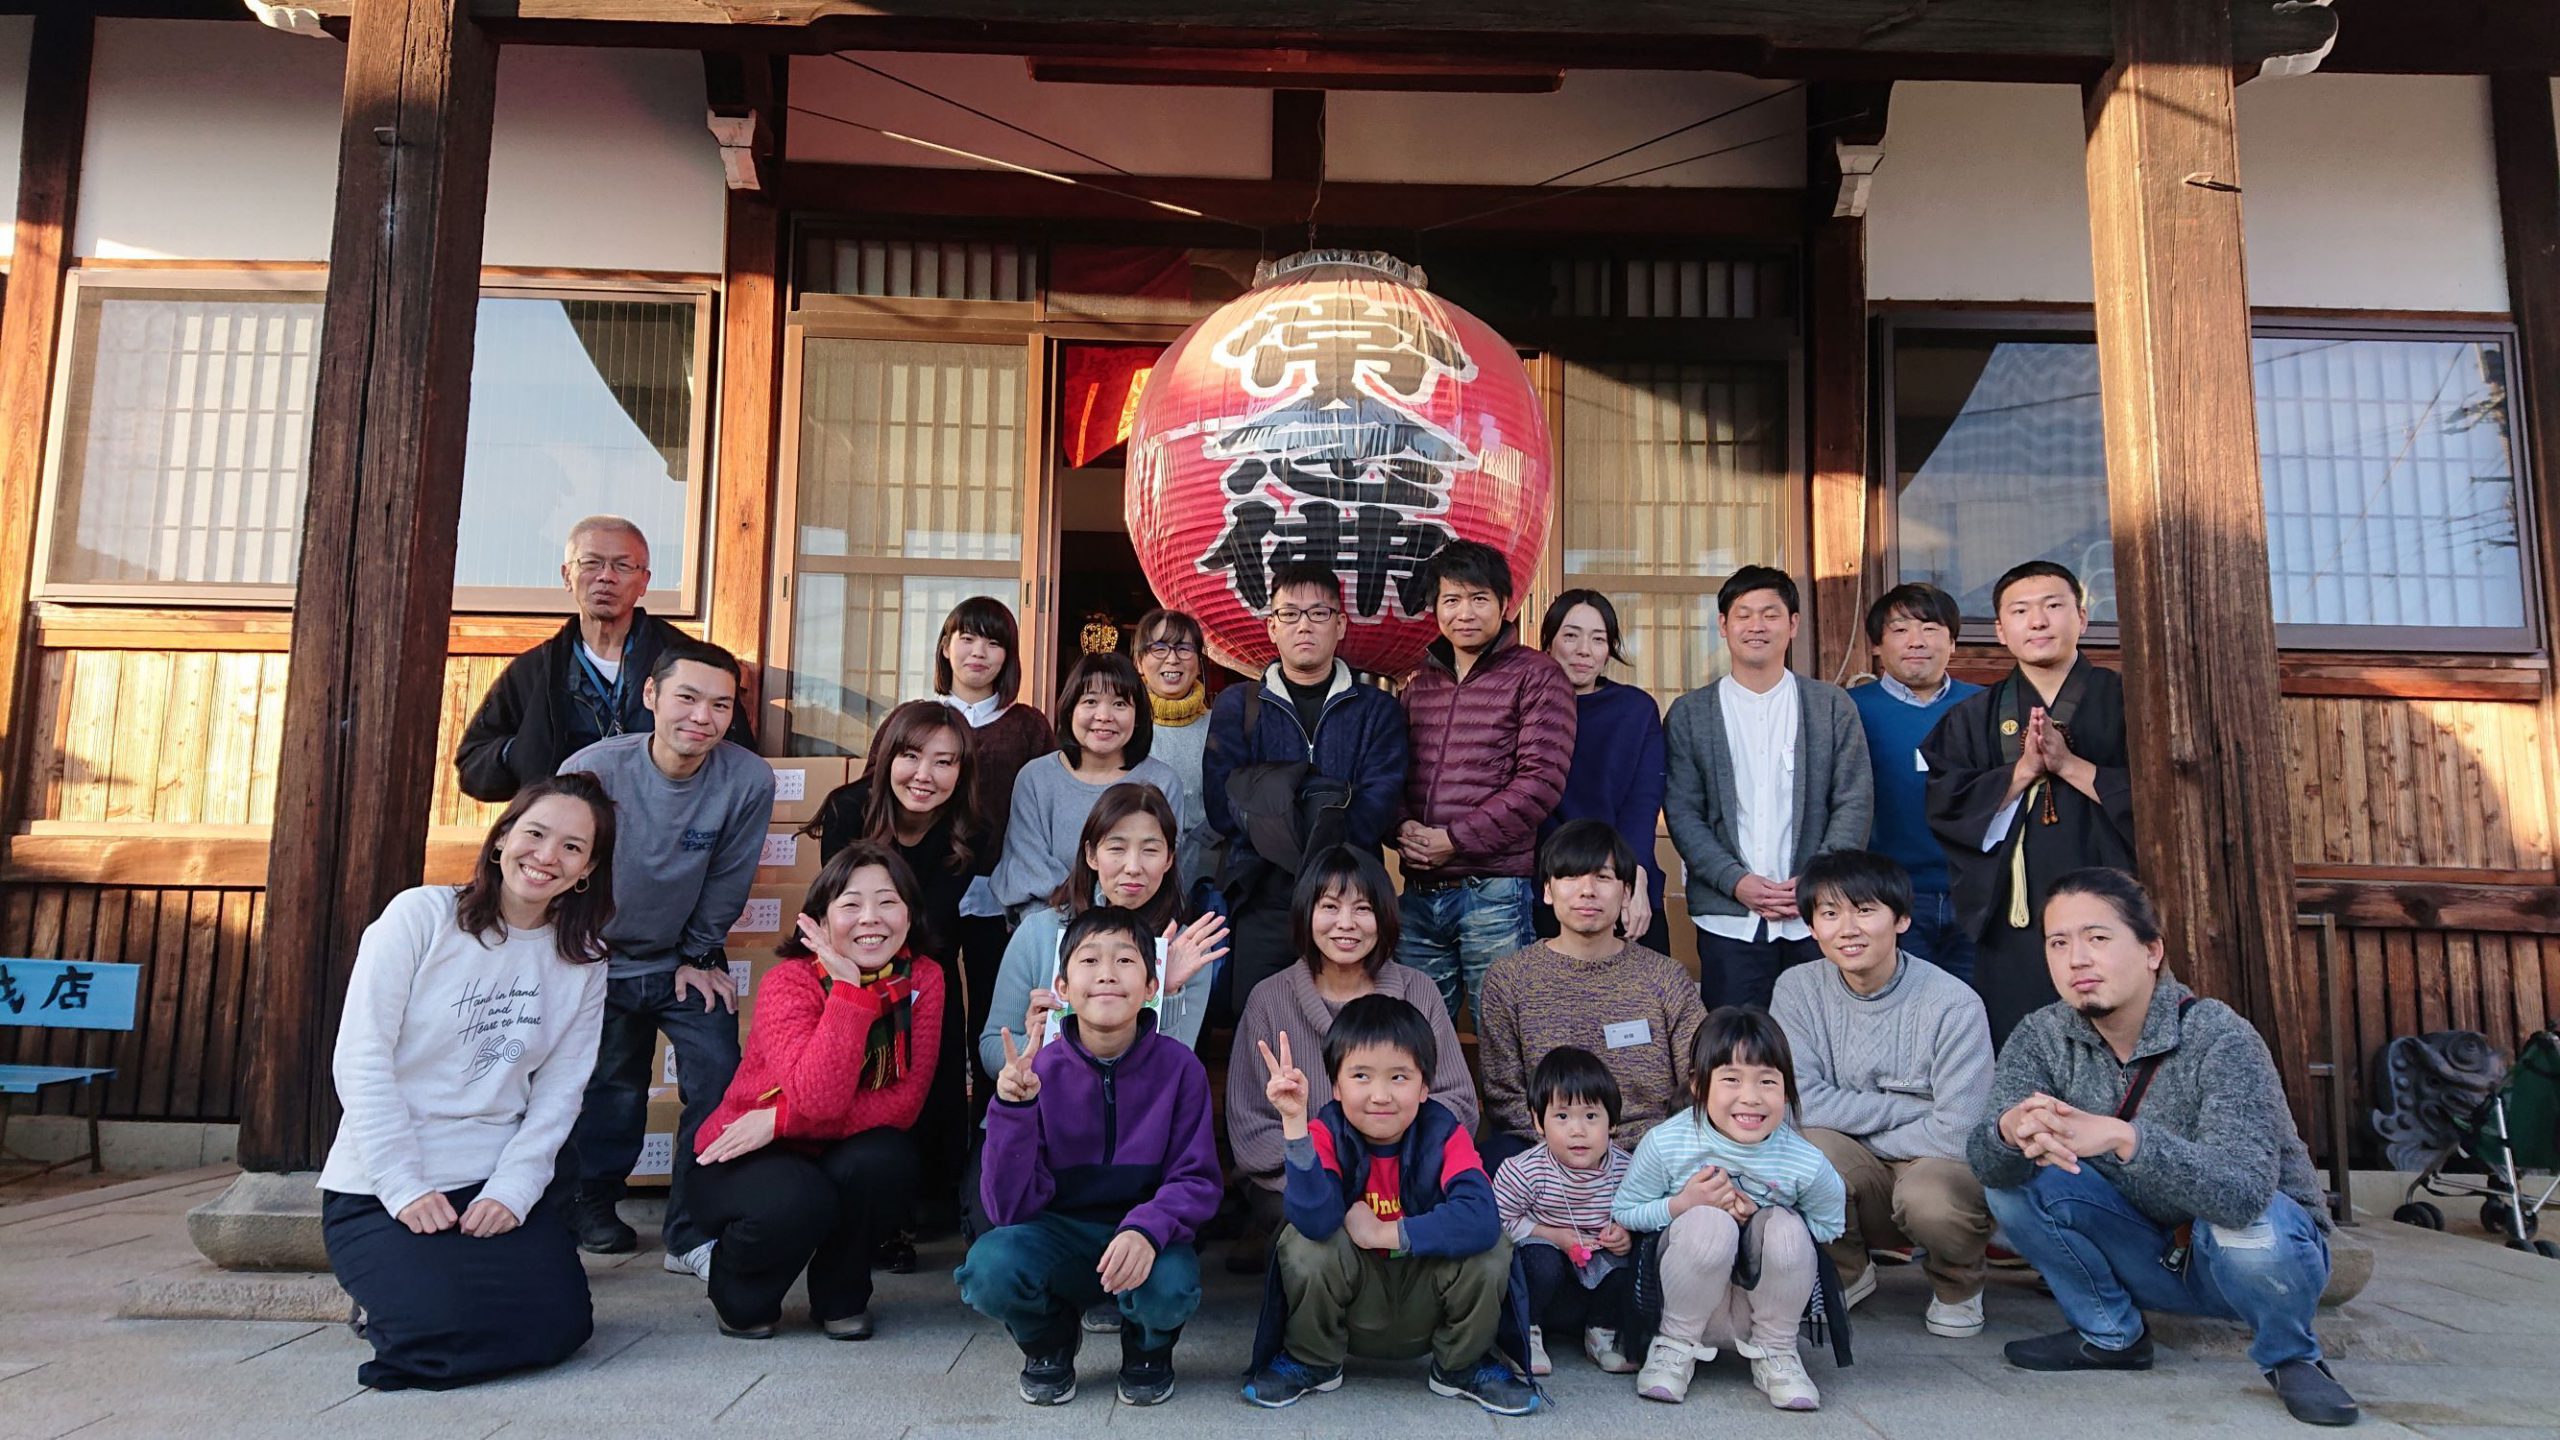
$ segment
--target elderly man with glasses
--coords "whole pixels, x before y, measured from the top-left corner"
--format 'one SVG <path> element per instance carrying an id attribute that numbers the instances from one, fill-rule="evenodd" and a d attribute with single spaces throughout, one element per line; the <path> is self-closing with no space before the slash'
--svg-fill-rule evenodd
<path id="1" fill-rule="evenodd" d="M 558 633 L 512 661 L 484 698 L 464 733 L 455 761 L 461 790 L 478 800 L 507 802 L 524 786 L 551 777 L 565 758 L 605 738 L 652 730 L 652 718 L 642 695 L 656 656 L 684 633 L 639 607 L 651 578 L 649 544 L 637 525 L 621 517 L 597 514 L 578 521 L 567 537 L 561 575 L 576 611 Z M 725 739 L 754 751 L 750 703 L 737 704 Z"/>

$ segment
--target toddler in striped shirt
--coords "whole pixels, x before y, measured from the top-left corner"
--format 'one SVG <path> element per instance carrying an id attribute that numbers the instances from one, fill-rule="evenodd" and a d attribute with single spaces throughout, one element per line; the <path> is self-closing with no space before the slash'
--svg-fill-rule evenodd
<path id="1" fill-rule="evenodd" d="M 1528 1287 L 1532 1322 L 1529 1339 L 1532 1374 L 1552 1373 L 1544 1336 L 1551 1329 L 1561 1338 L 1580 1328 L 1586 1353 L 1601 1370 L 1617 1375 L 1635 1370 L 1616 1342 L 1632 1295 L 1631 1236 L 1611 1216 L 1612 1200 L 1631 1158 L 1609 1138 L 1622 1113 L 1622 1094 L 1613 1074 L 1597 1056 L 1584 1049 L 1562 1045 L 1548 1052 L 1530 1075 L 1527 1096 L 1542 1142 L 1504 1162 L 1492 1183 L 1499 1214 L 1512 1240 Z"/>
<path id="2" fill-rule="evenodd" d="M 1787 1122 L 1798 1102 L 1791 1053 L 1783 1029 L 1758 1005 L 1719 1008 L 1699 1030 L 1691 1074 L 1693 1105 L 1643 1136 L 1612 1204 L 1613 1218 L 1631 1231 L 1660 1231 L 1661 1317 L 1636 1382 L 1641 1397 L 1672 1403 L 1683 1401 L 1697 1360 L 1714 1358 L 1718 1345 L 1730 1345 L 1751 1362 L 1753 1383 L 1781 1410 L 1818 1409 L 1819 1394 L 1797 1355 L 1797 1328 L 1816 1282 L 1815 1246 L 1839 1236 L 1845 1225 L 1845 1185 L 1825 1155 Z M 1747 1238 L 1757 1248 L 1757 1280 L 1735 1283 L 1735 1260 Z"/>

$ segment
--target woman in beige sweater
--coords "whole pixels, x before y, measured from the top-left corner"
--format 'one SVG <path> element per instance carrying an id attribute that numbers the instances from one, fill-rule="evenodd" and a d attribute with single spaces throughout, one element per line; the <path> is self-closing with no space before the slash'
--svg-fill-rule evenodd
<path id="1" fill-rule="evenodd" d="M 1292 907 L 1293 947 L 1300 961 L 1254 987 L 1238 1025 L 1232 1055 L 1251 1058 L 1259 1041 L 1276 1049 L 1285 1034 L 1295 1055 L 1321 1055 L 1326 1034 L 1344 1003 L 1368 994 L 1387 994 L 1407 1001 L 1420 1010 L 1434 1029 L 1439 1053 L 1430 1093 L 1472 1131 L 1480 1114 L 1475 1085 L 1437 986 L 1427 975 L 1393 960 L 1400 929 L 1397 896 L 1379 860 L 1349 847 L 1334 847 L 1312 858 L 1300 876 Z M 1230 1270 L 1258 1272 L 1269 1233 L 1278 1226 L 1286 1154 L 1280 1123 L 1261 1090 L 1239 1072 L 1226 1085 L 1226 1119 L 1237 1170 L 1249 1182 L 1246 1192 L 1254 1220 L 1229 1261 Z M 1330 1100 L 1329 1083 L 1318 1067 L 1307 1070 L 1311 1111 Z"/>

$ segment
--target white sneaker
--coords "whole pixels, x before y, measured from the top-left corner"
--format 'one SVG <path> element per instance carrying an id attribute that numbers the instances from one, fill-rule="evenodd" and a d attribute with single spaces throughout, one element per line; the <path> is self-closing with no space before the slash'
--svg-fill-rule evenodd
<path id="1" fill-rule="evenodd" d="M 663 1261 L 663 1268 L 669 1273 L 690 1275 L 706 1282 L 709 1277 L 715 1242 L 707 1241 L 682 1255 L 668 1250 Z"/>
<path id="2" fill-rule="evenodd" d="M 1637 1393 L 1643 1398 L 1674 1404 L 1683 1403 L 1698 1360 L 1712 1360 L 1716 1352 L 1713 1347 L 1693 1345 L 1657 1336 L 1650 1344 L 1644 1364 L 1637 1377 Z"/>
<path id="3" fill-rule="evenodd" d="M 1619 1348 L 1617 1330 L 1594 1326 L 1585 1328 L 1585 1353 L 1595 1366 L 1606 1374 L 1632 1374 L 1638 1367 Z"/>
<path id="4" fill-rule="evenodd" d="M 1860 1272 L 1843 1287 L 1843 1303 L 1848 1308 L 1853 1309 L 1870 1297 L 1879 1286 L 1876 1265 L 1871 1260 Z"/>
<path id="5" fill-rule="evenodd" d="M 1532 1326 L 1528 1332 L 1528 1341 L 1530 1373 L 1534 1376 L 1547 1376 L 1552 1374 L 1553 1367 L 1544 1343 L 1542 1327 Z"/>
<path id="6" fill-rule="evenodd" d="M 1969 1338 L 1980 1334 L 1985 1325 L 1983 1294 L 1979 1290 L 1962 1301 L 1950 1302 L 1932 1298 L 1927 1308 L 1924 1323 L 1930 1334 L 1948 1338 Z"/>
<path id="7" fill-rule="evenodd" d="M 1809 1411 L 1818 1409 L 1820 1401 L 1819 1391 L 1809 1377 L 1798 1355 L 1791 1351 L 1768 1353 L 1750 1362 L 1753 1384 L 1766 1395 L 1774 1408 L 1793 1411 Z"/>

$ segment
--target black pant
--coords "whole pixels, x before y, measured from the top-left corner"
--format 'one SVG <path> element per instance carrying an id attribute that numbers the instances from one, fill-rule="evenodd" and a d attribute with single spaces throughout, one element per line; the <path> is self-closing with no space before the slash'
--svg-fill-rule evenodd
<path id="1" fill-rule="evenodd" d="M 1552 1342 L 1590 1325 L 1617 1331 L 1625 1326 L 1635 1275 L 1632 1262 L 1612 1270 L 1597 1287 L 1584 1287 L 1569 1256 L 1551 1244 L 1531 1242 L 1517 1245 L 1514 1252 L 1523 1269 L 1529 1297 L 1531 1320 Z"/>
<path id="2" fill-rule="evenodd" d="M 555 1365 L 577 1351 L 593 1333 L 592 1308 L 586 1276 L 562 1213 L 570 1187 L 556 1181 L 514 1230 L 489 1238 L 466 1237 L 457 1226 L 428 1236 L 411 1232 L 373 1195 L 324 1191 L 324 1242 L 338 1282 L 366 1312 L 366 1337 L 376 1356 L 358 1367 L 358 1383 L 377 1390 L 456 1388 L 520 1370 Z M 457 1213 L 465 1212 L 482 1188 L 476 1184 L 445 1192 Z"/>
<path id="3" fill-rule="evenodd" d="M 1292 925 L 1291 902 L 1295 878 L 1266 865 L 1243 889 L 1243 894 L 1229 896 L 1229 953 L 1216 978 L 1212 1004 L 1215 1012 L 1232 1025 L 1241 1019 L 1254 987 L 1298 962 L 1291 943 Z"/>
<path id="4" fill-rule="evenodd" d="M 959 922 L 962 962 L 966 983 L 958 992 L 966 997 L 966 1014 L 962 1017 L 963 1061 L 975 1079 L 969 1116 L 973 1125 L 982 1119 L 993 1092 L 992 1077 L 977 1064 L 975 1038 L 981 1034 L 992 1007 L 993 993 L 1013 927 L 1005 917 L 963 916 Z"/>
<path id="5" fill-rule="evenodd" d="M 1750 1005 L 1768 1008 L 1778 975 L 1790 966 L 1822 959 L 1820 948 L 1813 939 L 1737 940 L 1702 929 L 1698 931 L 1701 997 L 1708 1011 L 1727 1006 Z"/>
<path id="6" fill-rule="evenodd" d="M 833 1143 L 813 1154 L 774 1143 L 740 1158 L 696 1167 L 693 1186 L 700 1221 L 717 1241 L 707 1291 L 720 1317 L 735 1328 L 776 1322 L 792 1283 L 805 1271 L 812 1319 L 820 1322 L 850 1317 L 867 1309 L 872 1293 L 870 1262 L 876 1240 L 910 1224 L 920 1165 L 916 1145 L 905 1131 L 879 1127 Z"/>
<path id="7" fill-rule="evenodd" d="M 912 1132 L 921 1164 L 919 1196 L 924 1197 L 922 1218 L 929 1224 L 947 1224 L 952 1216 L 958 1185 L 970 1158 L 973 1125 L 968 1088 L 969 1073 L 974 1067 L 974 1031 L 968 1030 L 962 965 L 928 960 L 942 966 L 945 983 L 939 1054 L 928 1092 Z"/>

